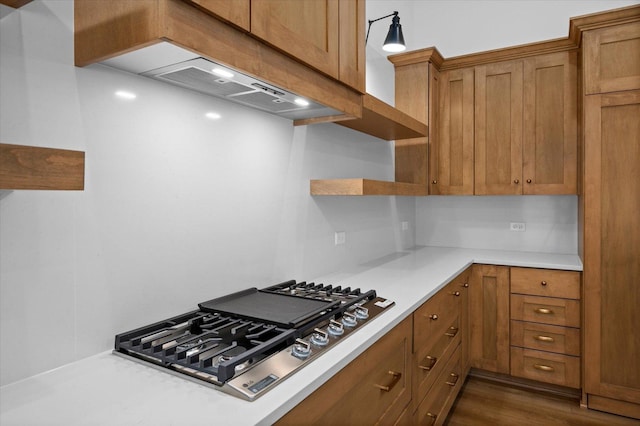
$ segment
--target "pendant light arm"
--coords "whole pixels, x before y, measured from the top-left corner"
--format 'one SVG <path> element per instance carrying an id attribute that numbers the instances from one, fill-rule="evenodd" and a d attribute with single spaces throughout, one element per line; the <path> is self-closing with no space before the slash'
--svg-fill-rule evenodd
<path id="1" fill-rule="evenodd" d="M 399 12 L 395 11 L 394 12 L 388 15 L 372 20 L 368 20 L 368 28 L 365 41 L 365 46 L 368 40 L 370 30 L 373 23 L 378 21 L 392 16 L 397 17 Z"/>

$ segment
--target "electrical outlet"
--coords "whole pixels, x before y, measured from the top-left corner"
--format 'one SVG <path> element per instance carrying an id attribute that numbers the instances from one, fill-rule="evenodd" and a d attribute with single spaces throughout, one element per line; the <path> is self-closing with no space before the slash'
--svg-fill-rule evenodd
<path id="1" fill-rule="evenodd" d="M 335 245 L 341 245 L 345 244 L 346 240 L 346 233 L 344 232 L 335 232 L 334 239 Z"/>
<path id="2" fill-rule="evenodd" d="M 510 230 L 512 231 L 521 232 L 525 232 L 526 230 L 526 225 L 525 223 L 517 222 L 514 222 L 510 223 Z"/>
<path id="3" fill-rule="evenodd" d="M 401 230 L 405 231 L 409 229 L 409 223 L 406 221 L 402 221 L 401 224 Z"/>

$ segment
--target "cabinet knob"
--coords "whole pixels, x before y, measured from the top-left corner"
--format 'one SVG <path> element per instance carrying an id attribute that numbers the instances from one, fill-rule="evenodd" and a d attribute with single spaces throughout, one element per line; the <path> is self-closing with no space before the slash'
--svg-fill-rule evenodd
<path id="1" fill-rule="evenodd" d="M 544 286 L 548 285 L 547 284 L 547 282 L 545 281 L 541 281 L 541 285 Z"/>
<path id="2" fill-rule="evenodd" d="M 433 180 L 432 183 L 433 184 L 435 184 L 433 185 L 437 184 L 437 180 Z"/>
<path id="3" fill-rule="evenodd" d="M 464 283 L 463 286 L 464 288 L 468 288 L 469 286 L 469 284 L 468 283 Z"/>
<path id="4" fill-rule="evenodd" d="M 530 184 L 531 182 L 532 184 L 532 180 L 531 179 L 527 179 L 526 182 Z"/>
<path id="5" fill-rule="evenodd" d="M 459 297 L 461 293 L 458 291 L 454 291 L 456 292 L 452 292 L 451 294 L 457 297 Z"/>
<path id="6" fill-rule="evenodd" d="M 436 314 L 431 314 L 430 316 L 429 314 L 429 319 L 434 320 L 438 320 L 438 315 Z"/>
<path id="7" fill-rule="evenodd" d="M 519 179 L 515 179 L 514 182 L 515 184 L 519 184 Z"/>

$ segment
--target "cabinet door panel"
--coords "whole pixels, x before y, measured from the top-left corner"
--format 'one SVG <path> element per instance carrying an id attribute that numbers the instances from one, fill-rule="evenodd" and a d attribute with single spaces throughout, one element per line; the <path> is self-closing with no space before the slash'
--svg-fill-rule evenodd
<path id="1" fill-rule="evenodd" d="M 522 161 L 523 65 L 521 61 L 513 61 L 476 67 L 475 92 L 476 99 L 475 112 L 475 193 L 481 195 L 514 195 L 522 193 Z"/>
<path id="2" fill-rule="evenodd" d="M 640 38 L 640 21 L 592 31 L 587 31 L 584 35 L 585 56 L 584 67 L 586 94 L 604 93 L 625 90 L 640 89 Z"/>
<path id="3" fill-rule="evenodd" d="M 277 48 L 287 53 L 317 69 L 337 79 L 339 78 L 339 42 L 338 38 L 339 30 L 339 15 L 338 0 L 297 1 L 283 0 L 251 0 L 251 33 Z"/>
<path id="4" fill-rule="evenodd" d="M 562 52 L 529 58 L 524 61 L 524 79 L 527 83 L 524 90 L 523 176 L 523 193 L 532 195 L 543 194 L 577 194 L 577 52 Z"/>
<path id="5" fill-rule="evenodd" d="M 365 80 L 365 47 L 364 38 L 365 30 L 364 26 L 365 22 L 365 0 L 340 0 L 339 5 L 339 79 L 344 83 L 354 88 L 362 93 L 366 93 Z"/>
<path id="6" fill-rule="evenodd" d="M 640 171 L 638 164 L 640 156 L 640 90 L 585 97 L 585 257 L 584 276 L 585 298 L 585 347 L 589 348 L 585 353 L 585 388 L 588 393 L 640 404 L 640 297 L 638 282 L 640 275 L 640 226 L 638 215 L 640 209 L 640 192 L 638 186 Z"/>
<path id="7" fill-rule="evenodd" d="M 430 186 L 432 194 L 451 195 L 473 195 L 474 181 L 474 70 L 470 68 L 444 72 L 440 74 L 439 89 L 438 121 L 436 138 L 431 144 L 431 179 Z"/>
<path id="8" fill-rule="evenodd" d="M 471 279 L 469 283 L 470 359 L 470 366 L 490 371 L 508 374 L 510 369 L 509 354 L 509 267 L 486 265 L 474 265 Z"/>

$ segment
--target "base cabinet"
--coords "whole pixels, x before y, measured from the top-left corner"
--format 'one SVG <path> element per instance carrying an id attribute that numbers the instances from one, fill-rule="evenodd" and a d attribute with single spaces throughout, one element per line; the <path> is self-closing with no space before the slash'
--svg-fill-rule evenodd
<path id="1" fill-rule="evenodd" d="M 397 420 L 411 400 L 411 373 L 410 362 L 411 356 L 412 318 L 408 317 L 316 391 L 278 421 L 276 425 L 317 425 L 346 424 L 353 425 L 392 424 Z"/>
<path id="2" fill-rule="evenodd" d="M 509 267 L 477 264 L 473 266 L 472 276 L 469 285 L 469 315 L 470 341 L 469 354 L 471 367 L 498 373 L 508 374 L 510 369 L 509 362 Z"/>

